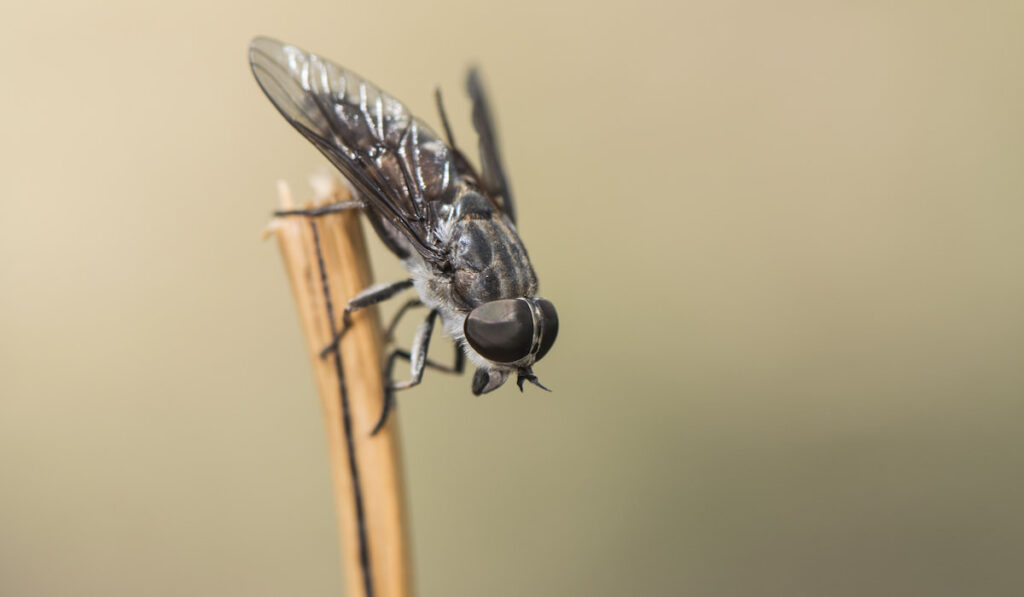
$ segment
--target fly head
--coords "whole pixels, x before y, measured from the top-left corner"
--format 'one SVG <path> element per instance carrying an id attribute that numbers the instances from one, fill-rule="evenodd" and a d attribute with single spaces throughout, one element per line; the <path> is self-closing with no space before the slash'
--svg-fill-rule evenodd
<path id="1" fill-rule="evenodd" d="M 481 356 L 499 366 L 496 370 L 479 369 L 474 379 L 473 390 L 478 394 L 492 390 L 501 385 L 507 376 L 507 371 L 498 379 L 496 375 L 498 368 L 518 369 L 520 390 L 524 380 L 540 386 L 530 367 L 548 352 L 554 343 L 558 330 L 557 312 L 551 302 L 541 298 L 516 298 L 491 301 L 474 308 L 465 320 L 463 331 L 468 345 Z"/>

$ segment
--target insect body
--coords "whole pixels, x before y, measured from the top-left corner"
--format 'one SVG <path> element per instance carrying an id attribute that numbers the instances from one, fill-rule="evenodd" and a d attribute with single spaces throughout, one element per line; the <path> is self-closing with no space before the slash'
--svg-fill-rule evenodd
<path id="1" fill-rule="evenodd" d="M 362 209 L 386 246 L 403 261 L 412 278 L 369 288 L 350 300 L 344 314 L 381 302 L 412 286 L 420 296 L 399 311 L 420 303 L 430 310 L 408 353 L 397 349 L 388 360 L 388 376 L 397 357 L 410 360 L 412 377 L 409 381 L 389 384 L 393 391 L 418 384 L 427 365 L 460 373 L 467 356 L 477 368 L 471 388 L 475 395 L 498 389 L 514 372 L 521 390 L 525 380 L 540 386 L 531 366 L 548 352 L 557 336 L 558 320 L 553 303 L 536 296 L 539 283 L 516 229 L 514 205 L 501 163 L 488 105 L 475 70 L 468 73 L 467 88 L 473 102 L 473 122 L 479 138 L 481 169 L 479 174 L 455 145 L 438 95 L 438 103 L 447 143 L 396 100 L 356 74 L 315 55 L 270 39 L 257 37 L 250 46 L 250 64 L 259 85 L 283 116 L 336 166 L 357 191 L 358 199 L 314 210 L 281 213 L 313 215 L 344 209 Z M 449 369 L 427 361 L 426 350 L 437 317 L 456 344 L 456 364 Z M 390 390 L 378 430 L 392 400 Z M 340 335 L 325 352 L 335 347 Z"/>

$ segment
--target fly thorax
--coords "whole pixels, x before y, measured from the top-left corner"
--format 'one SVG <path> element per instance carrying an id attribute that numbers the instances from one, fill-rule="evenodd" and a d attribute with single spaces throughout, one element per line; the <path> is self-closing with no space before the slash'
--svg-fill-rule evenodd
<path id="1" fill-rule="evenodd" d="M 472 211 L 454 223 L 450 242 L 453 271 L 453 300 L 468 309 L 497 299 L 533 296 L 537 290 L 537 280 L 525 249 L 513 228 L 496 212 L 482 218 Z"/>

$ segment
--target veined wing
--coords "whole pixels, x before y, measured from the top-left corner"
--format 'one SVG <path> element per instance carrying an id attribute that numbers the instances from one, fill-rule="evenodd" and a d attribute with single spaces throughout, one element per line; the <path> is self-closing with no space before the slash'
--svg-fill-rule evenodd
<path id="1" fill-rule="evenodd" d="M 250 45 L 250 63 L 258 83 L 283 116 L 327 157 L 357 189 L 370 210 L 404 234 L 418 253 L 431 264 L 444 261 L 434 230 L 436 201 L 447 198 L 454 192 L 460 173 L 450 148 L 424 123 L 410 114 L 403 104 L 358 75 L 318 56 L 268 38 L 256 38 Z"/>

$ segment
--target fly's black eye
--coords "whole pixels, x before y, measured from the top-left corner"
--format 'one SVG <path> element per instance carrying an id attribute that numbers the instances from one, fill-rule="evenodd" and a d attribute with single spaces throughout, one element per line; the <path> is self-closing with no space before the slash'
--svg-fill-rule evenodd
<path id="1" fill-rule="evenodd" d="M 503 299 L 486 303 L 474 309 L 467 318 L 464 327 L 465 337 L 470 346 L 484 358 L 501 363 L 511 363 L 528 356 L 532 347 L 534 333 L 533 316 L 529 304 L 525 301 L 517 299 Z"/>
<path id="2" fill-rule="evenodd" d="M 536 303 L 540 310 L 542 321 L 542 336 L 539 349 L 535 360 L 540 360 L 551 348 L 557 336 L 558 330 L 558 318 L 557 313 L 552 303 L 545 299 L 536 299 Z"/>

